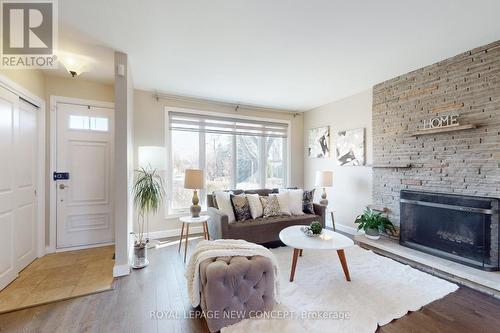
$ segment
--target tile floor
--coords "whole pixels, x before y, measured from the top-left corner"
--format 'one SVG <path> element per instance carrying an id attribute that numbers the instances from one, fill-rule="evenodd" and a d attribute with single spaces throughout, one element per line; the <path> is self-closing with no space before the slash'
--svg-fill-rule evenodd
<path id="1" fill-rule="evenodd" d="M 0 313 L 9 312 L 15 310 L 51 302 L 94 293 L 112 289 L 113 283 L 113 261 L 114 246 L 107 246 L 90 249 L 50 254 L 36 260 L 26 267 L 13 282 L 0 292 Z"/>

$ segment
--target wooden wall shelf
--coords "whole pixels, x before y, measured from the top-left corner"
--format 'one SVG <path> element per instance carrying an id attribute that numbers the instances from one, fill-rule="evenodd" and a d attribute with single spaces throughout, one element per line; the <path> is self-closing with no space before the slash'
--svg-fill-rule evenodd
<path id="1" fill-rule="evenodd" d="M 416 131 L 412 133 L 412 136 L 419 136 L 424 135 L 437 134 L 455 131 L 465 130 L 469 129 L 473 129 L 477 127 L 475 124 L 469 124 L 465 125 L 460 125 L 443 127 L 439 128 L 425 129 L 421 129 Z"/>
<path id="2" fill-rule="evenodd" d="M 394 164 L 376 165 L 372 165 L 372 168 L 410 168 L 413 166 L 410 164 L 405 163 L 401 164 Z"/>
<path id="3" fill-rule="evenodd" d="M 371 204 L 367 206 L 369 208 L 373 210 L 378 212 L 387 213 L 389 212 L 389 208 L 387 207 L 378 206 Z"/>

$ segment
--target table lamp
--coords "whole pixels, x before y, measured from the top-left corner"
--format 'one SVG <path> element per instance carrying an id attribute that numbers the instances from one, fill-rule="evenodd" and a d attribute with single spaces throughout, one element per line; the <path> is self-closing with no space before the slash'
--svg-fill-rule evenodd
<path id="1" fill-rule="evenodd" d="M 199 169 L 186 169 L 185 172 L 184 188 L 189 189 L 193 189 L 192 205 L 190 208 L 190 210 L 192 217 L 200 217 L 201 207 L 199 204 L 199 200 L 197 190 L 204 188 L 204 174 L 203 170 Z"/>
<path id="2" fill-rule="evenodd" d="M 333 185 L 333 172 L 331 171 L 317 171 L 316 173 L 315 186 L 322 187 L 323 187 L 323 192 L 321 196 L 322 200 L 320 200 L 320 204 L 325 206 L 329 205 L 328 204 L 327 196 L 325 188 L 328 187 L 332 187 Z"/>

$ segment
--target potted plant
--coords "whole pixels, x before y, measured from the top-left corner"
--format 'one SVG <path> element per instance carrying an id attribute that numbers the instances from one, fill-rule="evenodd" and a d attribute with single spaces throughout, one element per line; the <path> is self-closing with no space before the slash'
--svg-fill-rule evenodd
<path id="1" fill-rule="evenodd" d="M 318 237 L 321 235 L 323 227 L 319 221 L 313 221 L 309 226 L 305 226 L 300 229 L 305 233 L 303 234 L 305 234 L 310 237 Z"/>
<path id="2" fill-rule="evenodd" d="M 365 236 L 370 239 L 377 240 L 380 238 L 380 232 L 390 231 L 391 233 L 395 233 L 395 228 L 391 221 L 381 213 L 373 210 L 367 207 L 363 213 L 356 218 L 355 223 L 358 224 L 358 230 L 364 229 L 365 233 Z"/>
<path id="3" fill-rule="evenodd" d="M 138 231 L 134 243 L 133 268 L 143 268 L 149 264 L 147 257 L 147 244 L 149 240 L 145 236 L 145 224 L 147 225 L 149 214 L 154 213 L 158 211 L 164 196 L 164 190 L 161 178 L 157 173 L 157 169 L 148 169 L 142 168 L 136 171 L 137 173 L 136 179 L 133 187 L 134 203 L 138 216 Z"/>

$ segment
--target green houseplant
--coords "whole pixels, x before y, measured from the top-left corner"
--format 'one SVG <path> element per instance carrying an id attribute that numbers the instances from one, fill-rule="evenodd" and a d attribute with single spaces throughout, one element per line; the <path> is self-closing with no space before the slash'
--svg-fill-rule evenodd
<path id="1" fill-rule="evenodd" d="M 376 240 L 380 238 L 380 232 L 384 232 L 388 231 L 392 233 L 395 233 L 395 228 L 391 221 L 381 213 L 367 207 L 363 213 L 356 218 L 355 223 L 358 224 L 358 230 L 363 229 L 367 238 Z"/>
<path id="2" fill-rule="evenodd" d="M 137 174 L 133 188 L 134 203 L 138 216 L 138 230 L 134 244 L 134 251 L 133 268 L 143 268 L 149 264 L 147 257 L 147 244 L 150 240 L 145 237 L 146 234 L 145 227 L 148 223 L 149 214 L 158 212 L 159 209 L 164 196 L 164 190 L 162 180 L 158 174 L 156 169 L 148 169 L 142 168 L 136 171 Z"/>
<path id="3" fill-rule="evenodd" d="M 319 221 L 314 221 L 308 226 L 301 227 L 302 232 L 304 232 L 304 234 L 310 237 L 317 237 L 321 235 L 323 227 Z"/>

